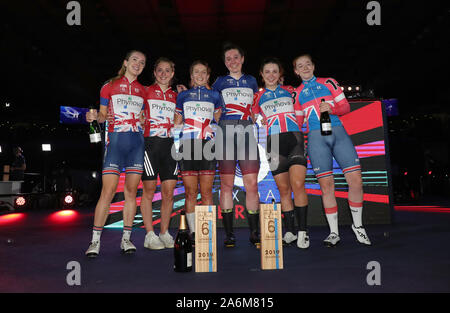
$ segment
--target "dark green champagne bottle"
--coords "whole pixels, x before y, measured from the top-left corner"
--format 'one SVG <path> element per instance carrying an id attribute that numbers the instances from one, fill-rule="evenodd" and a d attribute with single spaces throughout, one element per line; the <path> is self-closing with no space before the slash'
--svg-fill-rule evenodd
<path id="1" fill-rule="evenodd" d="M 189 235 L 189 231 L 187 226 L 185 213 L 183 209 L 180 214 L 180 224 L 178 233 L 175 240 L 174 249 L 174 255 L 175 259 L 174 266 L 174 271 L 179 272 L 188 272 L 192 271 L 192 243 Z"/>
<path id="2" fill-rule="evenodd" d="M 93 143 L 97 143 L 101 142 L 101 130 L 99 125 L 97 121 L 95 120 L 89 123 L 89 132 L 90 142 Z M 89 108 L 91 112 L 95 110 L 93 107 L 91 107 Z"/>
<path id="3" fill-rule="evenodd" d="M 323 136 L 327 136 L 332 134 L 331 120 L 329 115 L 328 111 L 324 111 L 326 112 L 321 112 L 320 117 L 320 123 L 321 135 Z M 323 99 L 321 99 L 321 102 L 323 103 L 326 101 Z"/>

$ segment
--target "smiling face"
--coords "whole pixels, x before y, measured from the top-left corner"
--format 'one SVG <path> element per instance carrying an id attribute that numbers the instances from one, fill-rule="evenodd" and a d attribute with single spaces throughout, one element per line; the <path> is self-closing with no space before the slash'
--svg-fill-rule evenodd
<path id="1" fill-rule="evenodd" d="M 160 85 L 167 86 L 169 85 L 174 75 L 174 70 L 171 64 L 167 62 L 160 62 L 156 67 L 154 71 L 154 74 L 156 82 Z"/>
<path id="2" fill-rule="evenodd" d="M 224 55 L 224 59 L 225 65 L 231 74 L 240 74 L 242 71 L 242 66 L 244 62 L 244 56 L 241 55 L 237 49 L 231 49 L 227 51 L 226 51 Z"/>
<path id="3" fill-rule="evenodd" d="M 271 89 L 275 89 L 279 82 L 281 77 L 280 69 L 278 65 L 279 64 L 272 63 L 269 63 L 265 64 L 261 72 L 260 73 L 264 81 L 266 88 Z"/>
<path id="4" fill-rule="evenodd" d="M 315 68 L 314 64 L 309 56 L 302 56 L 298 58 L 297 58 L 295 62 L 294 71 L 302 80 L 308 80 L 312 78 L 314 74 L 314 70 Z"/>
<path id="5" fill-rule="evenodd" d="M 202 86 L 206 86 L 208 82 L 210 76 L 208 72 L 208 68 L 205 65 L 201 64 L 197 64 L 192 68 L 191 73 L 191 77 L 192 83 L 194 87 Z"/>
<path id="6" fill-rule="evenodd" d="M 129 56 L 128 60 L 124 60 L 124 65 L 126 68 L 126 76 L 128 73 L 128 75 L 136 77 L 141 74 L 145 66 L 146 62 L 146 57 L 142 53 L 135 51 Z"/>

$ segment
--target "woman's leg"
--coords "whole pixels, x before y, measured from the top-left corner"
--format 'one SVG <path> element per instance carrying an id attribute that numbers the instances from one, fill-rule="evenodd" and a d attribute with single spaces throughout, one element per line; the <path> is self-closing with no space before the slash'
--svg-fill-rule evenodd
<path id="1" fill-rule="evenodd" d="M 213 197 L 212 188 L 214 180 L 215 175 L 200 175 L 199 178 L 200 186 L 200 190 L 202 202 L 203 205 L 212 205 L 213 203 Z"/>
<path id="2" fill-rule="evenodd" d="M 157 184 L 157 180 L 143 180 L 143 192 L 140 206 L 140 210 L 143 218 L 143 220 L 147 233 L 154 230 L 152 217 L 153 217 L 152 205 L 153 199 Z"/>
<path id="3" fill-rule="evenodd" d="M 142 175 L 136 174 L 127 174 L 126 176 L 124 190 L 124 195 L 125 199 L 123 211 L 124 233 L 122 239 L 126 239 L 129 240 L 131 235 L 131 231 L 136 213 L 136 199 L 137 189 Z"/>
<path id="4" fill-rule="evenodd" d="M 190 231 L 191 233 L 195 232 L 195 206 L 197 202 L 198 190 L 198 176 L 190 175 L 192 176 L 183 176 L 183 182 L 185 189 L 185 205 L 186 217 Z"/>
<path id="5" fill-rule="evenodd" d="M 174 190 L 178 181 L 170 179 L 171 180 L 164 180 L 161 184 L 161 193 L 162 197 L 161 212 L 161 226 L 160 233 L 165 234 L 168 230 L 173 207 L 174 199 L 173 201 Z"/>
<path id="6" fill-rule="evenodd" d="M 109 213 L 109 209 L 111 202 L 114 197 L 117 187 L 119 179 L 118 175 L 111 174 L 107 174 L 102 176 L 102 189 L 100 197 L 98 201 L 95 209 L 94 222 L 94 227 L 98 227 L 103 228 Z"/>

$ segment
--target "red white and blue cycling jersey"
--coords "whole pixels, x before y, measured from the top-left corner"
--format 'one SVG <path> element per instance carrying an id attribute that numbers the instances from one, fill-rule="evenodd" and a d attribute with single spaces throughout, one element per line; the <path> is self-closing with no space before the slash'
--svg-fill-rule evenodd
<path id="1" fill-rule="evenodd" d="M 164 92 L 157 83 L 147 87 L 147 93 L 145 109 L 145 126 L 144 137 L 157 136 L 163 138 L 172 137 L 171 130 L 173 127 L 175 110 L 176 106 L 177 93 L 170 88 Z"/>
<path id="2" fill-rule="evenodd" d="M 303 83 L 299 87 L 295 89 L 296 94 L 296 101 L 300 104 L 305 116 L 308 131 L 320 129 L 320 110 L 319 108 L 321 100 L 324 99 L 331 107 L 331 112 L 330 117 L 332 126 L 343 126 L 338 116 L 348 113 L 350 110 L 349 104 L 337 81 L 332 78 L 316 78 L 314 75 L 310 80 L 301 82 Z"/>
<path id="3" fill-rule="evenodd" d="M 213 128 L 212 130 L 211 123 L 214 118 L 214 114 L 223 107 L 223 102 L 219 92 L 212 90 L 210 90 L 203 86 L 202 86 L 183 91 L 178 95 L 176 108 L 176 112 L 182 115 L 184 120 L 184 125 L 181 136 L 183 140 L 186 139 L 210 139 L 214 137 Z"/>
<path id="4" fill-rule="evenodd" d="M 139 119 L 140 113 L 144 108 L 144 100 L 146 97 L 145 87 L 143 86 L 136 80 L 130 83 L 124 75 L 123 77 L 113 82 L 109 81 L 102 88 L 100 92 L 100 104 L 108 107 L 108 111 L 114 115 L 114 122 L 110 123 L 108 121 L 108 132 L 142 132 L 142 128 Z"/>
<path id="5" fill-rule="evenodd" d="M 213 90 L 220 92 L 223 98 L 224 106 L 222 113 L 221 120 L 251 120 L 251 112 L 254 99 L 254 94 L 259 91 L 256 79 L 253 76 L 244 74 L 237 80 L 230 76 L 222 76 L 218 78 L 212 86 Z"/>
<path id="6" fill-rule="evenodd" d="M 303 112 L 298 102 L 294 102 L 293 96 L 294 88 L 291 86 L 284 86 L 278 85 L 276 89 L 273 91 L 269 89 L 265 89 L 258 91 L 255 95 L 255 100 L 252 111 L 256 114 L 261 114 L 266 121 L 267 136 L 286 132 L 300 132 L 304 119 Z"/>

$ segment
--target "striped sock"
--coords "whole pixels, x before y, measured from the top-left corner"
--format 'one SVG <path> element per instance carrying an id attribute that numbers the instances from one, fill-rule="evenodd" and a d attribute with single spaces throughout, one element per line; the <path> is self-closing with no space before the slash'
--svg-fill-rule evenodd
<path id="1" fill-rule="evenodd" d="M 338 226 L 338 208 L 336 205 L 335 207 L 329 208 L 325 208 L 325 213 L 329 226 L 330 229 L 330 233 L 334 233 L 338 235 L 339 235 Z"/>
<path id="2" fill-rule="evenodd" d="M 92 242 L 96 241 L 100 241 L 100 239 L 103 229 L 103 227 L 101 227 L 93 226 Z"/>
<path id="3" fill-rule="evenodd" d="M 357 227 L 357 228 L 362 226 L 362 219 L 363 203 L 358 203 L 348 200 L 349 205 L 351 212 L 354 226 Z"/>
<path id="4" fill-rule="evenodd" d="M 132 230 L 132 226 L 124 226 L 123 229 L 123 233 L 122 240 L 130 240 Z"/>

